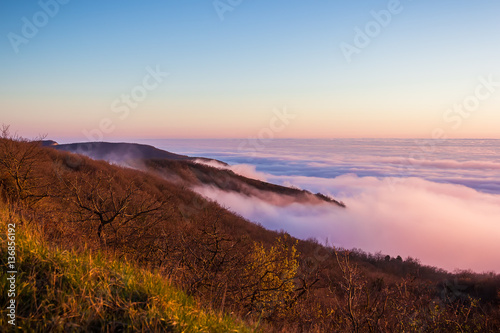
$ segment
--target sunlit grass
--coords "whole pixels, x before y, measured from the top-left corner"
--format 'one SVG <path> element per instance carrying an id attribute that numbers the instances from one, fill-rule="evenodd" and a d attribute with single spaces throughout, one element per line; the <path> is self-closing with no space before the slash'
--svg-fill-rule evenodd
<path id="1" fill-rule="evenodd" d="M 77 253 L 73 251 L 62 250 L 49 245 L 33 230 L 26 226 L 22 226 L 16 220 L 17 302 L 17 328 L 23 331 L 43 331 L 60 332 L 64 331 L 101 332 L 142 331 L 165 332 L 248 332 L 253 331 L 235 318 L 200 309 L 193 299 L 171 285 L 168 280 L 158 274 L 119 260 L 112 260 L 99 253 Z M 7 321 L 7 289 L 6 270 L 2 269 L 0 284 L 1 291 L 0 330 L 5 331 L 12 326 Z M 3 209 L 0 215 L 2 232 L 1 261 L 4 268 L 7 260 L 6 231 L 8 216 Z"/>

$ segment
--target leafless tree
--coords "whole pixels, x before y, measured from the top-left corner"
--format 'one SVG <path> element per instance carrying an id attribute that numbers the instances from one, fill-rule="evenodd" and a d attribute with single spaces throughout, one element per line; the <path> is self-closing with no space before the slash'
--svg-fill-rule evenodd
<path id="1" fill-rule="evenodd" d="M 329 290 L 333 293 L 339 294 L 338 291 L 342 294 L 338 296 L 338 308 L 344 317 L 351 323 L 352 332 L 373 331 L 378 331 L 378 324 L 385 311 L 387 304 L 388 296 L 383 286 L 383 281 L 379 280 L 375 283 L 370 285 L 367 279 L 363 276 L 362 272 L 356 264 L 351 262 L 350 254 L 347 250 L 342 253 L 335 251 L 336 260 L 341 274 L 338 284 L 340 290 Z"/>
<path id="2" fill-rule="evenodd" d="M 93 175 L 89 174 L 80 175 L 71 180 L 64 180 L 64 185 L 68 195 L 64 197 L 74 211 L 75 221 L 97 225 L 96 234 L 101 244 L 105 246 L 109 243 L 109 234 L 114 235 L 114 241 L 118 242 L 118 232 L 133 221 L 136 222 L 129 229 L 137 235 L 139 225 L 143 229 L 151 227 L 151 223 L 158 222 L 158 215 L 165 204 L 165 200 L 157 200 L 132 182 L 125 187 L 121 186 L 113 176 L 99 172 Z"/>
<path id="3" fill-rule="evenodd" d="M 3 125 L 0 131 L 0 186 L 6 195 L 11 199 L 31 206 L 47 196 L 48 194 L 48 180 L 43 173 L 42 166 L 44 159 L 43 153 L 40 147 L 41 138 L 32 141 L 10 133 L 9 126 Z"/>

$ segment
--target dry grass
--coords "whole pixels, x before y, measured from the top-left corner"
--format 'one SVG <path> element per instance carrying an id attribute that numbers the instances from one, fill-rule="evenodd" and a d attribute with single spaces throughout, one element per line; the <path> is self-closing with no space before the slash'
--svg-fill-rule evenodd
<path id="1" fill-rule="evenodd" d="M 65 251 L 48 244 L 33 229 L 21 224 L 16 220 L 17 271 L 17 327 L 23 331 L 50 332 L 74 331 L 79 332 L 201 332 L 249 332 L 253 330 L 236 319 L 199 308 L 195 302 L 183 292 L 173 287 L 168 280 L 156 273 L 138 267 L 130 263 L 110 259 L 100 253 Z M 1 292 L 0 329 L 6 331 L 11 328 L 7 321 L 7 293 Z M 6 235 L 2 232 L 1 261 L 4 266 L 7 256 Z M 9 217 L 3 207 L 0 217 L 2 231 L 6 230 Z M 5 271 L 1 270 L 0 287 L 3 292 L 8 289 Z"/>

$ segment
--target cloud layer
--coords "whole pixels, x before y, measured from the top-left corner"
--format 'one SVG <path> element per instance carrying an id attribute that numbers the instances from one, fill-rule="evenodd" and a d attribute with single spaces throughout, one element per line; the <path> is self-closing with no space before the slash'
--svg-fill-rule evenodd
<path id="1" fill-rule="evenodd" d="M 298 187 L 314 192 L 328 194 L 346 203 L 347 209 L 326 205 L 305 205 L 295 204 L 284 207 L 275 206 L 272 200 L 262 200 L 226 193 L 209 188 L 198 188 L 199 192 L 220 202 L 239 214 L 272 229 L 283 229 L 300 238 L 316 237 L 320 240 L 328 239 L 336 245 L 348 248 L 356 247 L 371 252 L 381 251 L 391 255 L 411 256 L 420 259 L 422 263 L 452 270 L 457 268 L 500 272 L 500 140 L 479 140 L 475 139 L 445 140 L 365 139 L 290 140 L 246 141 L 245 148 L 241 149 L 241 140 L 159 141 L 154 144 L 168 150 L 175 146 L 178 152 L 219 159 L 232 164 L 231 169 L 240 174 L 278 184 Z"/>
<path id="2" fill-rule="evenodd" d="M 200 193 L 221 203 L 231 210 L 253 221 L 259 222 L 268 228 L 277 230 L 283 229 L 302 239 L 313 237 L 321 241 L 328 240 L 335 245 L 347 248 L 359 248 L 372 253 L 379 251 L 386 254 L 408 256 L 420 259 L 422 263 L 450 270 L 459 269 L 472 269 L 476 271 L 493 271 L 500 272 L 500 196 L 482 193 L 461 185 L 435 183 L 417 178 L 408 178 L 403 181 L 390 184 L 384 179 L 351 175 L 345 175 L 332 179 L 282 176 L 278 178 L 282 181 L 310 189 L 314 188 L 335 196 L 347 204 L 346 210 L 329 204 L 317 205 L 294 204 L 284 207 L 274 205 L 272 200 L 264 200 L 251 198 L 206 187 L 195 189 Z"/>
<path id="3" fill-rule="evenodd" d="M 332 178 L 352 173 L 362 177 L 368 176 L 401 178 L 416 177 L 440 183 L 462 184 L 482 192 L 500 194 L 500 140 L 480 140 L 476 139 L 446 140 L 373 139 L 353 139 L 303 140 L 287 139 L 289 140 L 246 141 L 242 149 L 241 140 L 163 140 L 153 141 L 154 145 L 167 150 L 173 150 L 180 153 L 218 159 L 231 164 L 248 164 L 256 166 L 256 171 L 273 175 L 305 176 L 325 178 Z"/>

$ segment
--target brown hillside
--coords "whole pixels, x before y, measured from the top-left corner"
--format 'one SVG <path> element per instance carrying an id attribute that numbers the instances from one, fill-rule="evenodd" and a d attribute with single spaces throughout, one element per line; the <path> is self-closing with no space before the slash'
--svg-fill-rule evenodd
<path id="1" fill-rule="evenodd" d="M 181 185 L 169 181 L 154 172 L 139 171 L 40 146 L 39 142 L 33 142 L 10 136 L 5 130 L 0 142 L 0 182 L 1 200 L 26 222 L 37 227 L 47 240 L 63 248 L 84 248 L 102 251 L 113 258 L 123 258 L 156 269 L 207 307 L 223 312 L 232 312 L 251 322 L 263 321 L 265 331 L 288 332 L 407 332 L 431 331 L 435 332 L 468 331 L 494 332 L 500 330 L 500 276 L 493 274 L 477 274 L 470 272 L 448 273 L 439 269 L 420 265 L 417 259 L 366 254 L 360 250 L 350 251 L 323 246 L 312 240 L 296 240 L 286 234 L 269 231 L 232 213 Z M 181 164 L 174 167 L 186 168 L 191 176 L 201 169 L 203 176 L 212 171 L 192 164 Z M 44 281 L 23 281 L 38 286 Z M 3 308 L 7 301 L 3 293 L 0 299 Z M 19 316 L 30 316 L 19 307 Z"/>

